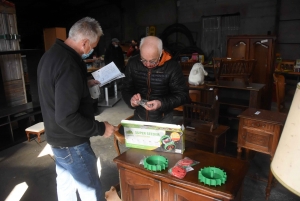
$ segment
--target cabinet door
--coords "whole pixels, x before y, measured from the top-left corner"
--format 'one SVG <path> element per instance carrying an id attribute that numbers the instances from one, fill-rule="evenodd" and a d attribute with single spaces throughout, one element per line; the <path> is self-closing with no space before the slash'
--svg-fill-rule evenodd
<path id="1" fill-rule="evenodd" d="M 266 85 L 263 91 L 262 104 L 263 108 L 268 109 L 270 108 L 272 87 L 273 80 L 272 77 L 273 69 L 272 71 L 273 49 L 273 40 L 269 38 L 254 38 L 250 40 L 250 52 L 249 59 L 253 59 L 257 60 L 257 63 L 252 75 L 252 81 L 255 83 L 259 83 L 266 84 Z"/>
<path id="2" fill-rule="evenodd" d="M 248 59 L 249 51 L 250 47 L 249 46 L 249 39 L 241 38 L 231 38 L 233 39 L 228 39 L 227 44 L 227 57 L 233 58 L 236 59 Z"/>
<path id="3" fill-rule="evenodd" d="M 131 171 L 123 168 L 120 168 L 120 180 L 121 186 L 122 200 L 125 201 L 141 201 L 139 200 L 148 201 L 160 201 L 161 199 L 161 182 L 152 178 Z"/>
<path id="4" fill-rule="evenodd" d="M 213 197 L 202 194 L 192 191 L 172 185 L 169 185 L 169 197 L 168 201 L 193 201 L 197 200 L 206 201 L 217 201 L 221 199 L 219 199 L 213 198 Z"/>

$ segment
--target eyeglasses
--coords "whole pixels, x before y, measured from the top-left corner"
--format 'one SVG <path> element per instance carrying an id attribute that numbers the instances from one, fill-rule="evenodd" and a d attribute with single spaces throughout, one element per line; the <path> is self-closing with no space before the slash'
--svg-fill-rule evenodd
<path id="1" fill-rule="evenodd" d="M 144 59 L 139 60 L 145 65 L 147 65 L 148 62 L 151 66 L 159 64 L 158 63 L 158 59 L 154 60 L 148 61 Z"/>

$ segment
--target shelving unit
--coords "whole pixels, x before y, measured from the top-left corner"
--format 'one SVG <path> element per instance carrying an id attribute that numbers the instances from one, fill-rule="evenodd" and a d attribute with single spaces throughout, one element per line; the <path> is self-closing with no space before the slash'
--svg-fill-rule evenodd
<path id="1" fill-rule="evenodd" d="M 265 86 L 264 84 L 250 83 L 247 86 L 244 82 L 230 81 L 220 80 L 218 83 L 214 82 L 208 82 L 206 83 L 208 87 L 214 87 L 218 88 L 218 100 L 220 105 L 219 116 L 219 125 L 226 125 L 230 127 L 230 129 L 227 133 L 227 142 L 233 143 L 237 144 L 237 136 L 238 132 L 239 120 L 238 115 L 248 108 L 260 108 L 261 104 L 261 99 L 262 91 Z"/>
<path id="2" fill-rule="evenodd" d="M 12 107 L 7 107 L 0 109 L 0 127 L 1 137 L 0 146 L 0 150 L 4 149 L 12 145 L 22 141 L 26 140 L 26 138 L 25 129 L 34 123 L 40 122 L 42 121 L 42 117 L 41 113 L 40 106 L 32 103 L 27 103 L 18 106 Z"/>

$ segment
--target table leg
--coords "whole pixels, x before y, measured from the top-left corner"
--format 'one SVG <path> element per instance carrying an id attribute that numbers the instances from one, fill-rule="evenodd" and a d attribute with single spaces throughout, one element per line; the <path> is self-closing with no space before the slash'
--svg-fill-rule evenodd
<path id="1" fill-rule="evenodd" d="M 108 89 L 109 88 L 105 87 L 105 99 L 108 104 Z"/>
<path id="2" fill-rule="evenodd" d="M 242 150 L 240 146 L 238 146 L 237 153 L 237 158 L 240 159 L 241 159 L 241 154 Z"/>
<path id="3" fill-rule="evenodd" d="M 267 201 L 270 195 L 271 187 L 271 186 L 273 178 L 273 174 L 272 174 L 271 170 L 269 170 L 268 183 L 266 189 L 266 199 Z M 273 157 L 270 158 L 270 164 L 272 161 Z"/>

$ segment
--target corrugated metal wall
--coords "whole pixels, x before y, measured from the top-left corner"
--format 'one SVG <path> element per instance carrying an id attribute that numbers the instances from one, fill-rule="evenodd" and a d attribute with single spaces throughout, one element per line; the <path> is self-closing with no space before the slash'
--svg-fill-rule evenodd
<path id="1" fill-rule="evenodd" d="M 219 16 L 203 17 L 202 22 L 202 37 L 201 48 L 207 56 L 208 55 L 212 55 L 212 57 L 225 57 L 227 49 L 226 42 L 227 35 L 237 35 L 239 34 L 240 22 L 240 16 L 238 15 L 230 15 L 228 16 Z"/>

